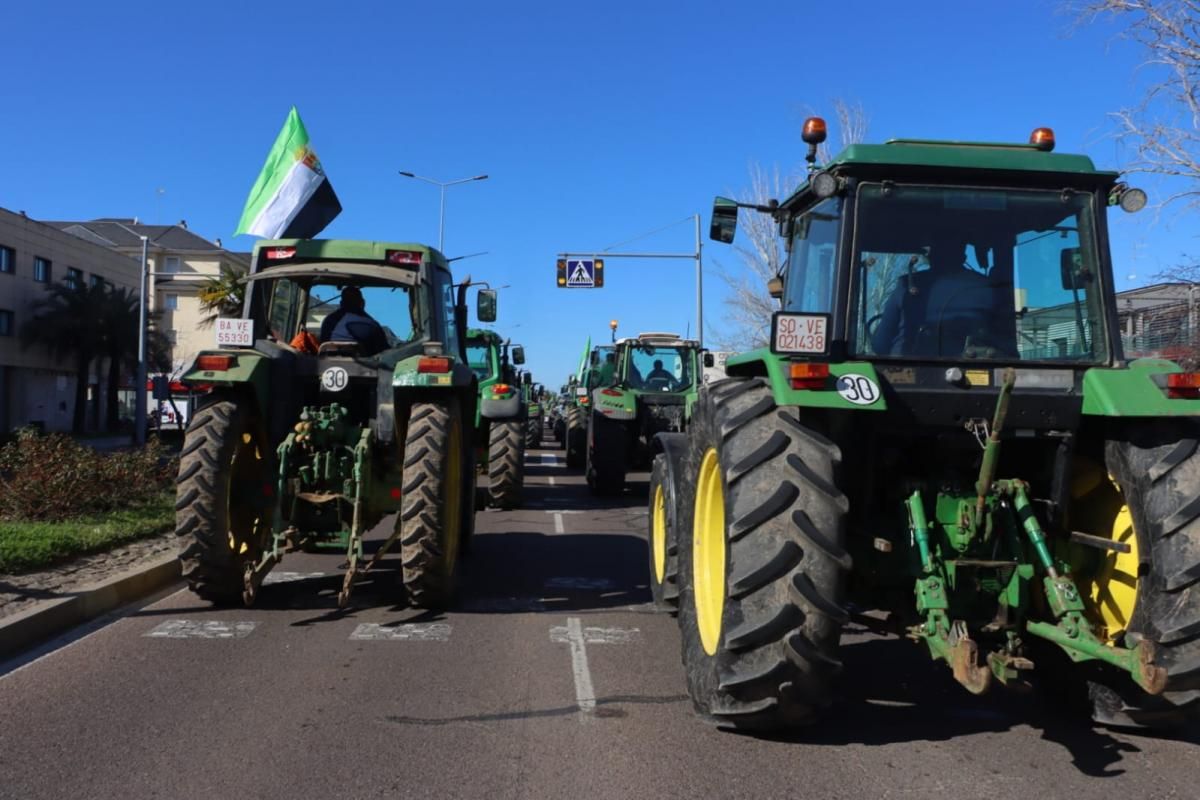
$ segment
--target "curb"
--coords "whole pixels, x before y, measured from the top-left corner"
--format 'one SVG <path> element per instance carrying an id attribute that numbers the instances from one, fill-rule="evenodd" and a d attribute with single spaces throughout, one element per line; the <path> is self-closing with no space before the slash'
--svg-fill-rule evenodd
<path id="1" fill-rule="evenodd" d="M 169 554 L 135 570 L 83 588 L 61 598 L 44 601 L 26 610 L 0 620 L 0 659 L 6 659 L 33 645 L 168 586 L 182 577 L 178 555 Z"/>

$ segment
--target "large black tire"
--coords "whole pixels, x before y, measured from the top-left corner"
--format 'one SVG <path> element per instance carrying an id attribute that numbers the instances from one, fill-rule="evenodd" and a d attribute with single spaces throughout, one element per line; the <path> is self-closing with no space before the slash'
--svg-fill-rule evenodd
<path id="1" fill-rule="evenodd" d="M 1126 673 L 1101 665 L 1090 665 L 1083 670 L 1094 721 L 1119 727 L 1172 728 L 1200 720 L 1200 448 L 1200 430 L 1191 422 L 1149 421 L 1140 425 L 1130 425 L 1128 434 L 1106 442 L 1105 463 L 1131 516 L 1138 561 L 1136 584 L 1134 604 L 1123 638 L 1127 647 L 1147 638 L 1157 646 L 1156 664 L 1167 670 L 1166 691 L 1154 697 L 1139 689 Z"/>
<path id="2" fill-rule="evenodd" d="M 452 602 L 456 587 L 458 560 L 469 523 L 464 515 L 469 513 L 472 484 L 469 468 L 471 463 L 464 435 L 464 424 L 457 400 L 443 403 L 423 402 L 412 405 L 405 441 L 401 509 L 396 525 L 402 525 L 401 544 L 402 575 L 409 603 L 420 608 L 444 608 Z"/>
<path id="3" fill-rule="evenodd" d="M 540 447 L 542 442 L 542 417 L 529 417 L 526 423 L 525 436 L 525 445 L 526 449 L 531 449 Z"/>
<path id="4" fill-rule="evenodd" d="M 270 462 L 262 431 L 244 401 L 218 397 L 195 412 L 186 431 L 177 480 L 176 535 L 179 539 L 182 574 L 192 591 L 204 599 L 220 604 L 237 603 L 243 598 L 245 566 L 254 564 L 262 555 L 271 537 L 271 514 L 274 501 Z"/>
<path id="5" fill-rule="evenodd" d="M 627 453 L 629 442 L 628 432 L 624 424 L 610 419 L 600 412 L 592 411 L 589 417 L 585 473 L 588 486 L 594 494 L 610 496 L 622 494 L 625 485 Z"/>
<path id="6" fill-rule="evenodd" d="M 649 585 L 655 609 L 677 614 L 679 605 L 678 564 L 678 543 L 676 537 L 676 497 L 678 488 L 670 478 L 666 454 L 659 454 L 653 461 L 650 478 L 647 541 Z"/>
<path id="7" fill-rule="evenodd" d="M 490 429 L 488 472 L 488 502 L 492 507 L 504 509 L 518 508 L 522 502 L 525 448 L 524 431 L 525 423 L 520 419 L 492 421 Z"/>
<path id="8" fill-rule="evenodd" d="M 835 485 L 835 470 L 841 459 L 839 447 L 801 424 L 794 409 L 777 407 L 767 383 L 761 379 L 729 379 L 703 389 L 692 422 L 688 452 L 682 470 L 679 526 L 680 602 L 679 619 L 688 689 L 697 710 L 724 727 L 768 732 L 809 722 L 830 702 L 832 681 L 841 668 L 838 653 L 840 633 L 848 617 L 844 607 L 844 589 L 851 560 L 843 544 L 848 501 Z"/>
<path id="9" fill-rule="evenodd" d="M 585 468 L 586 463 L 587 434 L 586 411 L 577 405 L 572 405 L 567 412 L 565 431 L 566 464 L 568 468 L 577 469 Z"/>

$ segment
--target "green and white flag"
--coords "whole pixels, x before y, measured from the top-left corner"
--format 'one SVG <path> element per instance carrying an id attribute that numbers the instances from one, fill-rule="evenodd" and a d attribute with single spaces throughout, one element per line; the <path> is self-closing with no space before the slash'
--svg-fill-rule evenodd
<path id="1" fill-rule="evenodd" d="M 286 120 L 249 195 L 235 235 L 246 233 L 270 239 L 283 238 L 312 238 L 327 226 L 341 211 L 341 206 L 310 144 L 309 137 L 296 109 L 292 107 Z"/>

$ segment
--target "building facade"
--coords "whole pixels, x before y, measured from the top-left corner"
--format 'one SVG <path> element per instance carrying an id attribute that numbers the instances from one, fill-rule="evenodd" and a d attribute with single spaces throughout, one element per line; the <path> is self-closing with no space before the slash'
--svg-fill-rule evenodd
<path id="1" fill-rule="evenodd" d="M 57 282 L 103 282 L 111 286 L 137 291 L 140 277 L 138 261 L 108 247 L 89 242 L 16 212 L 0 208 L 0 433 L 33 423 L 49 430 L 70 430 L 73 417 L 76 374 L 70 361 L 56 358 L 45 348 L 35 344 L 23 349 L 19 335 L 24 325 L 35 316 L 38 302 L 44 298 L 46 287 Z M 89 427 L 95 428 L 104 417 L 101 377 L 102 364 L 99 359 L 92 365 L 88 388 L 89 404 L 87 419 Z"/>

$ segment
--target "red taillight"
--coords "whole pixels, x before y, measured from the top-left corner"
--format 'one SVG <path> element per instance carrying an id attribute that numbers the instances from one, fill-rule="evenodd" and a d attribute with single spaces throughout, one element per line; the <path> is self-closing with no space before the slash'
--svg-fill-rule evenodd
<path id="1" fill-rule="evenodd" d="M 793 389 L 802 390 L 815 390 L 824 388 L 830 374 L 829 365 L 822 363 L 795 362 L 790 365 L 790 384 Z"/>
<path id="2" fill-rule="evenodd" d="M 1167 376 L 1167 394 L 1170 399 L 1200 399 L 1200 373 L 1174 373 Z"/>
<path id="3" fill-rule="evenodd" d="M 1049 152 L 1053 150 L 1055 146 L 1055 136 L 1053 130 L 1047 127 L 1039 127 L 1034 130 L 1030 136 L 1029 142 L 1040 150 Z"/>
<path id="4" fill-rule="evenodd" d="M 580 396 L 579 399 L 579 403 L 585 406 L 590 404 L 590 398 L 586 396 Z"/>
<path id="5" fill-rule="evenodd" d="M 608 396 L 620 397 L 622 394 L 620 391 L 609 388 L 601 390 L 601 394 Z"/>
<path id="6" fill-rule="evenodd" d="M 276 248 L 268 248 L 265 252 L 266 258 L 270 260 L 282 260 L 292 258 L 296 251 L 294 247 L 278 247 Z"/>
<path id="7" fill-rule="evenodd" d="M 400 488 L 394 487 L 390 489 L 389 495 L 392 500 L 400 500 L 402 496 L 402 492 Z"/>
<path id="8" fill-rule="evenodd" d="M 448 373 L 451 367 L 449 358 L 437 357 L 421 357 L 418 362 L 417 373 Z"/>
<path id="9" fill-rule="evenodd" d="M 387 250 L 385 254 L 388 262 L 393 264 L 404 265 L 419 265 L 422 261 L 423 253 L 419 251 L 391 250 Z"/>
<path id="10" fill-rule="evenodd" d="M 225 371 L 231 368 L 236 362 L 235 356 L 221 355 L 202 355 L 197 358 L 196 365 L 196 369 L 203 371 Z"/>
<path id="11" fill-rule="evenodd" d="M 497 395 L 509 393 L 512 389 L 510 385 L 503 383 L 497 383 L 491 387 L 491 392 Z"/>

